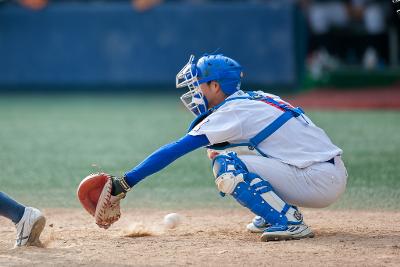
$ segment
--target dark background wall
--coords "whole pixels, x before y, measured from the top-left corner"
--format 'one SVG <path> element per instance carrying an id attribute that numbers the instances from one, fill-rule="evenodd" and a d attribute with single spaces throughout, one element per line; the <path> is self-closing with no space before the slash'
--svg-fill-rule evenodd
<path id="1" fill-rule="evenodd" d="M 129 86 L 133 88 L 142 86 L 165 86 L 173 88 L 176 74 L 187 61 L 191 52 L 200 57 L 203 53 L 210 53 L 216 50 L 238 60 L 244 67 L 245 83 L 271 86 L 275 85 L 293 87 L 297 84 L 299 63 L 298 39 L 295 34 L 296 16 L 296 8 L 286 2 L 281 4 L 277 2 L 272 4 L 204 4 L 200 5 L 178 4 L 165 4 L 143 13 L 133 11 L 128 2 L 86 3 L 54 2 L 41 11 L 31 11 L 17 6 L 7 5 L 0 7 L 0 88 L 21 88 L 33 86 L 41 86 L 53 88 L 69 86 Z"/>

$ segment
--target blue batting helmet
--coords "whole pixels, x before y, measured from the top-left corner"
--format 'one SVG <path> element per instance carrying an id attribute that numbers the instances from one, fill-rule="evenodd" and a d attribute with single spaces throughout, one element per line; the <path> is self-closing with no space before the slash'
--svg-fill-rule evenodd
<path id="1" fill-rule="evenodd" d="M 217 81 L 220 85 L 223 92 L 228 96 L 234 93 L 240 89 L 242 74 L 242 68 L 239 63 L 232 59 L 221 54 L 214 55 L 204 55 L 199 60 L 195 61 L 194 55 L 191 55 L 189 61 L 176 76 L 176 88 L 188 87 L 189 91 L 181 97 L 182 101 L 189 110 L 196 115 L 201 113 L 208 109 L 208 105 L 206 100 L 199 88 L 200 84 L 212 81 Z"/>
<path id="2" fill-rule="evenodd" d="M 230 95 L 240 89 L 242 73 L 242 68 L 240 64 L 234 60 L 221 54 L 215 55 L 204 55 L 198 60 L 196 65 L 198 73 L 199 80 L 199 84 L 206 82 L 213 81 L 217 81 L 220 85 L 222 90 L 226 95 Z"/>

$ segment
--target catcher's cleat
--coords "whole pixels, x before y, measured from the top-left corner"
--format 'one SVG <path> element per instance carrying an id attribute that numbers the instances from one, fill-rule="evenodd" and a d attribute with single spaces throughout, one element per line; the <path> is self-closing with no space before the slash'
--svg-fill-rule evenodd
<path id="1" fill-rule="evenodd" d="M 261 233 L 269 227 L 272 226 L 266 222 L 263 218 L 259 216 L 255 216 L 252 221 L 252 222 L 247 225 L 246 228 L 249 232 L 256 233 Z"/>
<path id="2" fill-rule="evenodd" d="M 271 241 L 292 240 L 296 240 L 304 238 L 312 238 L 314 237 L 314 233 L 312 231 L 310 227 L 303 223 L 299 224 L 287 225 L 281 225 L 271 226 L 266 229 L 261 236 L 261 241 Z"/>
<path id="3" fill-rule="evenodd" d="M 16 240 L 14 248 L 24 246 L 36 245 L 40 245 L 40 241 L 39 238 L 45 226 L 46 220 L 42 213 L 38 209 L 30 207 L 26 207 L 23 215 L 20 221 L 16 225 L 17 233 Z"/>

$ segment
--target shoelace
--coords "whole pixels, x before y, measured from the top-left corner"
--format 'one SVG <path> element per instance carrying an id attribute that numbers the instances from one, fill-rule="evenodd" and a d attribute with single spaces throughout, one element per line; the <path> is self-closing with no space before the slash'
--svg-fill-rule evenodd
<path id="1" fill-rule="evenodd" d="M 16 241 L 17 241 L 17 246 L 21 246 L 22 245 L 22 241 L 25 239 L 28 239 L 29 236 L 24 237 L 23 235 L 24 229 L 25 224 L 24 223 L 20 232 Z"/>

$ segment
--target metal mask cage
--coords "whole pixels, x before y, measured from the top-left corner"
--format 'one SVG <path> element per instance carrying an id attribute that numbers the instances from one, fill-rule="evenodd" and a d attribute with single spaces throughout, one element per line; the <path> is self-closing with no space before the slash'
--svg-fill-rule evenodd
<path id="1" fill-rule="evenodd" d="M 196 87 L 197 86 L 199 85 L 197 81 L 197 72 L 196 65 L 192 62 L 194 62 L 194 55 L 191 55 L 187 64 L 180 70 L 176 76 L 176 88 L 188 87 L 196 83 Z"/>
<path id="2" fill-rule="evenodd" d="M 180 98 L 183 103 L 188 110 L 196 116 L 197 116 L 206 111 L 207 111 L 207 104 L 205 100 L 198 81 L 197 73 L 196 64 L 194 64 L 194 55 L 191 55 L 187 64 L 180 70 L 176 76 L 176 88 L 188 87 L 189 91 L 182 95 Z"/>

